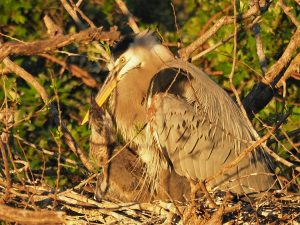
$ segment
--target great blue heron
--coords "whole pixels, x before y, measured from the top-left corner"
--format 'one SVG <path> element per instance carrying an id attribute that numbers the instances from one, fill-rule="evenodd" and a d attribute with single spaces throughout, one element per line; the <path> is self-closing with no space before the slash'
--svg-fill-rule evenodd
<path id="1" fill-rule="evenodd" d="M 159 178 L 159 171 L 172 167 L 179 175 L 187 177 L 192 182 L 204 180 L 218 172 L 223 166 L 233 161 L 242 151 L 254 142 L 254 131 L 248 125 L 246 120 L 239 108 L 227 93 L 213 81 L 201 70 L 192 64 L 175 57 L 168 48 L 159 43 L 155 37 L 149 32 L 143 32 L 139 34 L 126 37 L 118 43 L 112 52 L 112 59 L 108 66 L 110 73 L 103 87 L 94 99 L 101 107 L 109 96 L 109 107 L 118 129 L 125 141 L 130 142 L 137 146 L 139 156 L 146 165 L 147 175 L 153 186 Z M 218 187 L 222 190 L 227 190 L 239 194 L 248 194 L 260 192 L 275 188 L 276 184 L 268 157 L 259 146 L 235 166 L 227 171 L 221 176 L 217 177 L 211 182 L 207 184 L 209 188 Z"/>

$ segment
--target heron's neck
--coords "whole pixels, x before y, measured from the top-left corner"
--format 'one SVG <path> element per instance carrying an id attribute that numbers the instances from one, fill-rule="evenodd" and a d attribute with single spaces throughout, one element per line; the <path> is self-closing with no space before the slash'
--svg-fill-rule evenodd
<path id="1" fill-rule="evenodd" d="M 154 76 L 161 68 L 165 66 L 165 62 L 173 59 L 174 58 L 171 52 L 165 47 L 161 45 L 158 45 L 153 48 L 152 52 L 145 61 L 146 62 L 142 67 L 129 71 L 125 76 L 118 84 L 115 91 L 115 95 L 113 96 L 112 103 L 113 114 L 114 114 L 118 129 L 120 130 L 123 135 L 125 139 L 130 139 L 136 136 L 140 129 L 147 123 L 146 108 L 146 99 L 151 80 Z"/>
<path id="2" fill-rule="evenodd" d="M 114 96 L 112 96 L 112 103 L 111 105 L 116 122 L 118 128 L 126 140 L 130 140 L 135 137 L 140 130 L 145 125 L 146 121 L 146 97 L 152 76 L 147 76 L 144 70 L 149 69 L 153 72 L 155 72 L 156 68 L 145 68 L 141 69 L 132 70 L 125 79 L 121 80 L 116 87 Z"/>

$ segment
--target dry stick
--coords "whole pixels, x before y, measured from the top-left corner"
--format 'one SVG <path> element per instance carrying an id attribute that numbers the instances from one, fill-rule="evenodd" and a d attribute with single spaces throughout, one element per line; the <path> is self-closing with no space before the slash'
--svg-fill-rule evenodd
<path id="1" fill-rule="evenodd" d="M 294 167 L 296 166 L 292 163 L 286 160 L 278 155 L 269 148 L 270 147 L 265 146 L 263 147 L 265 151 L 277 161 L 288 167 L 293 168 L 299 172 L 300 172 L 300 167 Z"/>
<path id="2" fill-rule="evenodd" d="M 58 114 L 57 110 L 54 106 L 53 104 L 49 103 L 49 98 L 47 93 L 43 86 L 41 86 L 37 80 L 30 74 L 22 68 L 13 62 L 8 58 L 5 58 L 3 61 L 6 66 L 13 72 L 15 73 L 26 81 L 33 86 L 36 90 L 41 96 L 45 104 L 49 106 L 50 108 L 50 112 L 58 125 L 59 122 L 58 119 Z M 77 144 L 69 131 L 64 123 L 62 121 L 62 132 L 66 143 L 73 152 L 77 155 L 78 155 L 82 162 L 88 170 L 92 172 L 96 170 L 95 169 L 94 166 L 90 163 L 87 157 Z"/>
<path id="3" fill-rule="evenodd" d="M 65 69 L 66 69 L 71 72 L 71 74 L 77 77 L 82 79 L 83 82 L 88 86 L 94 88 L 98 88 L 98 85 L 96 81 L 90 74 L 79 67 L 75 65 L 70 65 L 63 61 L 51 55 L 47 54 L 40 54 L 40 56 L 42 56 L 47 59 L 60 65 Z M 62 35 L 63 33 L 62 28 L 55 24 L 53 20 L 47 15 L 45 15 L 43 19 L 48 31 L 48 33 L 52 38 L 56 35 Z"/>
<path id="4" fill-rule="evenodd" d="M 231 9 L 232 5 L 229 5 L 223 9 L 215 14 L 211 17 L 209 19 L 204 25 L 199 32 L 198 35 L 201 35 L 205 33 L 205 32 L 209 27 L 215 20 L 216 19 L 220 16 L 225 13 L 225 15 L 228 15 L 229 10 Z"/>
<path id="5" fill-rule="evenodd" d="M 80 29 L 84 29 L 85 27 L 85 26 L 78 16 L 75 10 L 73 10 L 73 9 L 70 5 L 67 0 L 60 0 L 62 4 L 65 9 L 69 14 L 75 22 L 80 28 Z"/>
<path id="6" fill-rule="evenodd" d="M 299 71 L 300 65 L 300 53 L 298 53 L 291 62 L 289 66 L 283 75 L 280 79 L 278 83 L 277 82 L 276 87 L 279 87 L 285 84 L 286 80 L 295 72 Z"/>
<path id="7" fill-rule="evenodd" d="M 72 5 L 75 10 L 76 11 L 77 11 L 84 20 L 88 23 L 90 27 L 95 28 L 96 28 L 95 24 L 85 15 L 79 7 L 79 5 L 75 4 L 74 3 L 72 0 L 70 0 L 71 5 Z"/>
<path id="8" fill-rule="evenodd" d="M 182 40 L 181 35 L 179 29 L 179 27 L 177 21 L 176 11 L 174 6 L 172 2 L 169 4 L 171 5 L 174 19 L 174 22 L 176 30 L 177 36 L 178 36 L 180 40 L 180 44 L 182 44 Z"/>
<path id="9" fill-rule="evenodd" d="M 286 15 L 290 18 L 294 25 L 298 28 L 300 27 L 300 24 L 296 17 L 289 11 L 293 9 L 293 7 L 288 7 L 284 4 L 283 0 L 279 0 L 278 3 Z"/>
<path id="10" fill-rule="evenodd" d="M 197 60 L 206 54 L 214 50 L 227 42 L 234 37 L 234 34 L 229 35 L 227 38 L 225 38 L 223 39 L 216 44 L 212 46 L 197 54 L 191 58 L 191 61 L 193 61 Z M 252 28 L 255 23 L 256 23 L 259 18 L 258 16 L 249 26 L 246 27 L 251 28 Z M 243 29 L 239 29 L 237 32 L 237 34 L 238 34 L 243 31 Z"/>
<path id="11" fill-rule="evenodd" d="M 288 63 L 291 59 L 294 53 L 296 52 L 300 45 L 300 28 L 298 28 L 291 38 L 289 43 L 284 52 L 278 61 L 270 68 L 266 74 L 266 75 L 262 81 L 264 83 L 268 85 L 269 85 L 273 82 L 276 77 L 283 69 Z M 287 76 L 286 79 L 288 78 Z"/>
<path id="12" fill-rule="evenodd" d="M 52 156 L 56 156 L 57 158 L 57 153 L 43 148 L 41 148 L 34 144 L 29 142 L 17 135 L 14 135 L 14 139 L 15 138 L 20 141 L 24 144 L 40 151 L 44 153 L 45 154 Z M 75 161 L 71 159 L 67 158 L 65 158 L 61 156 L 62 161 L 67 162 L 75 166 L 78 166 L 78 163 Z"/>
<path id="13" fill-rule="evenodd" d="M 224 44 L 228 41 L 234 37 L 234 34 L 229 35 L 227 38 L 225 38 L 216 44 L 208 48 L 196 55 L 191 58 L 191 61 L 193 61 L 197 60 L 203 56 L 219 47 Z"/>
<path id="14" fill-rule="evenodd" d="M 233 92 L 239 105 L 243 112 L 243 107 L 241 101 L 239 97 L 239 95 L 233 83 L 233 78 L 235 70 L 236 63 L 237 45 L 237 19 L 236 0 L 233 0 L 234 19 L 234 41 L 233 58 L 232 67 L 231 72 L 229 76 L 229 80 L 231 89 Z M 246 119 L 248 124 L 250 123 L 251 124 L 247 119 L 247 114 L 244 113 L 244 115 Z"/>
<path id="15" fill-rule="evenodd" d="M 119 39 L 120 33 L 114 29 L 112 29 L 108 32 L 102 31 L 102 27 L 98 28 L 90 28 L 85 30 L 78 33 L 65 35 L 59 35 L 45 40 L 41 40 L 32 42 L 22 43 L 8 42 L 3 44 L 0 48 L 0 62 L 2 62 L 4 58 L 10 55 L 29 55 L 40 54 L 50 52 L 75 42 L 80 42 L 97 40 L 108 41 L 115 41 Z"/>
<path id="16" fill-rule="evenodd" d="M 178 52 L 181 58 L 185 60 L 187 60 L 191 54 L 205 42 L 216 33 L 219 29 L 225 25 L 233 23 L 235 19 L 233 16 L 225 16 L 220 19 L 206 32 L 192 43 L 186 47 L 179 50 Z M 246 19 L 258 13 L 257 8 L 254 6 L 241 16 L 241 19 Z M 265 3 L 265 5 L 261 7 L 266 8 L 268 7 L 270 3 Z"/>
<path id="17" fill-rule="evenodd" d="M 255 36 L 256 46 L 257 54 L 259 59 L 259 63 L 262 71 L 264 75 L 267 71 L 267 61 L 263 48 L 263 46 L 260 31 L 260 25 L 257 23 L 255 23 L 252 29 L 253 32 Z M 259 13 L 260 11 L 260 6 L 258 0 L 252 0 L 254 3 L 258 11 Z"/>
<path id="18" fill-rule="evenodd" d="M 128 24 L 130 27 L 134 32 L 135 33 L 139 33 L 140 31 L 140 30 L 135 21 L 133 16 L 129 10 L 128 9 L 126 5 L 123 0 L 116 0 L 116 2 L 118 6 L 124 15 L 128 17 Z"/>
<path id="19" fill-rule="evenodd" d="M 207 189 L 204 182 L 202 181 L 201 180 L 198 184 L 201 189 L 205 195 L 212 207 L 217 209 L 218 207 L 218 206 L 212 198 Z"/>
<path id="20" fill-rule="evenodd" d="M 22 224 L 32 224 L 36 225 L 49 224 L 63 224 L 64 222 L 64 217 L 65 213 L 64 212 L 42 211 L 33 211 L 22 209 L 18 209 L 14 208 L 1 204 L 0 205 L 0 219 L 9 222 L 16 222 Z"/>
<path id="21" fill-rule="evenodd" d="M 297 29 L 291 38 L 289 43 L 284 52 L 278 61 L 274 64 L 271 67 L 267 72 L 265 76 L 250 92 L 243 100 L 243 105 L 245 108 L 249 118 L 252 119 L 254 115 L 266 106 L 274 96 L 274 87 L 277 83 L 277 86 L 284 84 L 286 79 L 290 77 L 292 73 L 286 71 L 285 77 L 281 79 L 280 84 L 278 84 L 279 76 L 281 76 L 286 66 L 290 61 L 294 54 L 300 46 L 300 29 Z M 290 65 L 292 68 L 288 71 L 295 71 L 300 63 L 296 60 L 299 60 L 300 56 L 297 56 Z"/>
<path id="22" fill-rule="evenodd" d="M 293 130 L 285 133 L 287 134 L 285 135 L 276 135 L 275 138 L 271 139 L 267 141 L 267 145 L 270 145 L 284 139 L 286 139 L 286 136 L 289 137 L 296 136 L 294 135 L 300 134 L 300 128 Z"/>
<path id="23" fill-rule="evenodd" d="M 82 79 L 83 83 L 84 83 L 88 86 L 94 88 L 99 88 L 99 84 L 97 82 L 88 72 L 73 64 L 69 64 L 64 61 L 59 59 L 54 56 L 47 54 L 40 54 L 40 56 L 41 56 L 57 64 L 58 64 L 68 71 L 73 75 L 78 78 Z"/>
<path id="24" fill-rule="evenodd" d="M 2 140 L 0 136 L 0 145 L 1 153 L 3 161 L 5 173 L 6 179 L 6 188 L 5 192 L 4 201 L 8 196 L 10 191 L 11 185 L 11 179 L 9 171 L 8 161 L 7 158 L 6 149 L 4 143 L 3 144 Z"/>
<path id="25" fill-rule="evenodd" d="M 44 23 L 47 29 L 47 32 L 50 37 L 53 37 L 57 35 L 62 35 L 63 33 L 63 29 L 54 22 L 51 17 L 46 14 L 43 18 Z"/>
<path id="26" fill-rule="evenodd" d="M 55 136 L 54 139 L 56 143 L 58 152 L 57 163 L 56 179 L 55 186 L 55 191 L 54 196 L 53 207 L 54 209 L 57 204 L 57 194 L 59 190 L 59 184 L 61 172 L 61 137 L 60 135 L 58 141 L 57 139 L 56 141 Z M 57 110 L 58 114 L 57 113 L 58 119 L 58 129 L 59 135 L 61 131 L 62 133 L 62 120 L 60 103 L 59 98 L 52 73 L 50 73 L 51 81 L 53 87 L 55 98 L 56 98 L 57 108 L 54 108 Z"/>

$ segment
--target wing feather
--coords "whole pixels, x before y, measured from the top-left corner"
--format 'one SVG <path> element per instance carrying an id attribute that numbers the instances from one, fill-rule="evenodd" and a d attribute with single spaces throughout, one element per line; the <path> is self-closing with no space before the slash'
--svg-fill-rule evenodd
<path id="1" fill-rule="evenodd" d="M 193 180 L 202 180 L 213 175 L 224 166 L 235 159 L 240 152 L 248 146 L 253 141 L 252 132 L 248 126 L 245 119 L 236 105 L 226 92 L 210 79 L 200 70 L 190 64 L 179 60 L 172 61 L 154 77 L 148 96 L 148 107 L 156 110 L 151 115 L 149 124 L 152 130 L 156 130 L 158 134 L 158 139 L 162 146 L 166 150 L 176 172 L 181 175 Z M 226 172 L 223 176 L 219 177 L 212 183 L 211 187 L 222 185 L 226 188 L 238 193 L 248 193 L 266 190 L 273 185 L 274 179 L 270 176 L 260 174 L 263 173 L 271 173 L 269 166 L 260 149 L 257 149 L 254 153 L 245 158 L 235 167 Z M 261 175 L 252 176 L 253 172 Z"/>

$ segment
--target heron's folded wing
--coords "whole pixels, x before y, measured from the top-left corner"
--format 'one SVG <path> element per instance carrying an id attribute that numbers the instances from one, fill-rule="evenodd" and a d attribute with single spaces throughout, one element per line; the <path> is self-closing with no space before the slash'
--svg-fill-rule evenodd
<path id="1" fill-rule="evenodd" d="M 224 91 L 201 71 L 192 66 L 187 68 L 182 66 L 181 68 L 167 68 L 161 71 L 154 77 L 148 98 L 148 109 L 150 117 L 150 131 L 153 133 L 165 154 L 169 158 L 177 172 L 182 175 L 194 180 L 198 180 L 205 179 L 213 175 L 225 165 L 234 160 L 242 150 L 249 146 L 252 139 L 251 132 L 236 105 Z M 261 151 L 257 150 L 255 154 L 251 154 L 243 159 L 239 164 L 226 172 L 221 176 L 215 179 L 211 186 L 223 185 L 238 193 L 247 193 L 265 190 L 271 187 L 274 181 L 272 177 L 267 175 L 270 171 L 267 163 Z M 191 73 L 186 72 L 188 68 Z"/>

